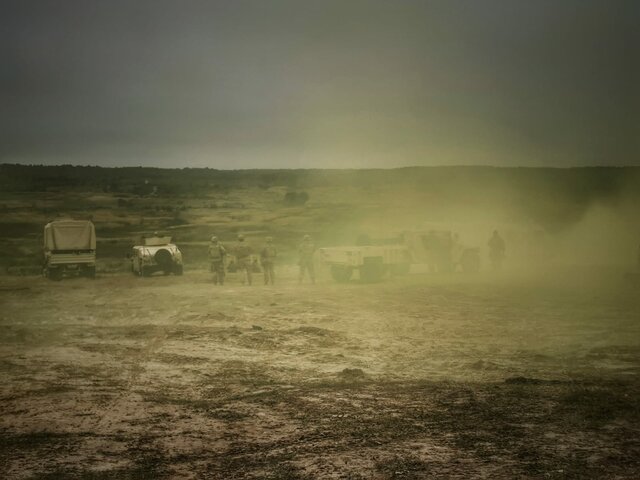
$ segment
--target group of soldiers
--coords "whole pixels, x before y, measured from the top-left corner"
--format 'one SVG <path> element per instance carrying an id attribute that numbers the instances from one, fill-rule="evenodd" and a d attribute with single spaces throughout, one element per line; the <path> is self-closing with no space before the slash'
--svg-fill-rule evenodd
<path id="1" fill-rule="evenodd" d="M 235 258 L 234 266 L 242 275 L 242 283 L 252 285 L 252 275 L 255 265 L 253 254 L 253 248 L 246 243 L 244 234 L 237 235 L 238 243 L 232 251 Z M 226 273 L 226 261 L 228 252 L 216 236 L 211 236 L 208 252 L 214 284 L 224 285 Z M 315 271 L 313 258 L 316 248 L 310 236 L 306 234 L 298 248 L 299 258 L 299 275 L 298 280 L 301 284 L 307 274 L 311 283 L 315 283 Z M 265 243 L 259 253 L 260 263 L 263 272 L 265 285 L 275 284 L 275 268 L 278 252 L 273 242 L 273 238 L 269 236 L 265 238 Z"/>
<path id="2" fill-rule="evenodd" d="M 469 260 L 472 254 L 479 258 L 477 253 L 478 249 L 472 249 L 464 248 L 459 242 L 459 238 L 458 234 L 450 231 L 438 231 L 432 230 L 422 237 L 422 246 L 426 254 L 426 262 L 430 271 L 433 272 L 445 273 L 455 271 L 456 265 L 461 264 L 464 270 L 464 263 Z M 488 242 L 489 258 L 493 270 L 500 270 L 506 253 L 506 243 L 496 229 Z"/>

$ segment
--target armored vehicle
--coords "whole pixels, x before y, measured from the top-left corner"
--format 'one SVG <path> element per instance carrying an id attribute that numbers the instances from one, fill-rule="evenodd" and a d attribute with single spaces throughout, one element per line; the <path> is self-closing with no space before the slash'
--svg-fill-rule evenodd
<path id="1" fill-rule="evenodd" d="M 376 281 L 388 273 L 394 274 L 407 273 L 409 269 L 411 261 L 409 250 L 404 245 L 365 245 L 363 246 L 331 247 L 319 249 L 321 260 L 330 267 L 331 274 L 335 281 L 345 282 L 350 280 L 355 270 L 359 272 L 360 279 L 367 282 Z"/>
<path id="2" fill-rule="evenodd" d="M 48 278 L 58 280 L 62 278 L 64 274 L 84 275 L 90 278 L 95 278 L 96 266 L 96 242 L 95 227 L 91 221 L 71 220 L 59 220 L 48 223 L 44 228 L 44 258 L 43 273 Z"/>
<path id="3" fill-rule="evenodd" d="M 355 270 L 359 271 L 360 279 L 366 281 L 376 281 L 388 273 L 395 275 L 409 273 L 412 264 L 426 264 L 431 272 L 453 272 L 457 270 L 467 273 L 477 272 L 480 268 L 480 249 L 461 245 L 458 240 L 458 236 L 449 230 L 430 230 L 426 231 L 405 231 L 394 238 L 372 239 L 367 235 L 362 235 L 358 238 L 356 246 L 320 248 L 320 256 L 323 262 L 329 266 L 333 278 L 337 281 L 349 281 Z"/>
<path id="4" fill-rule="evenodd" d="M 134 246 L 131 255 L 131 267 L 133 274 L 141 276 L 149 276 L 155 272 L 161 271 L 165 275 L 172 273 L 176 275 L 182 275 L 183 271 L 183 265 L 182 254 L 176 245 L 172 243 L 172 236 L 161 236 L 156 235 L 148 237 L 142 237 L 141 245 Z"/>

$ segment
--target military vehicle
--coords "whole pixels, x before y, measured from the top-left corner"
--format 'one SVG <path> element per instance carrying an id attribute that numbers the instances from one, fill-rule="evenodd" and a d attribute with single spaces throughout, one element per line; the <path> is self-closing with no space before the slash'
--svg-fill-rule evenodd
<path id="1" fill-rule="evenodd" d="M 332 277 L 339 282 L 346 282 L 350 280 L 354 271 L 358 271 L 361 280 L 367 282 L 377 281 L 387 274 L 400 274 L 409 272 L 411 260 L 410 252 L 406 246 L 400 245 L 363 245 L 359 246 L 335 247 L 319 248 L 319 254 L 322 262 L 329 266 Z"/>
<path id="2" fill-rule="evenodd" d="M 458 270 L 468 273 L 477 272 L 480 268 L 480 249 L 463 246 L 458 241 L 457 236 L 448 230 L 430 230 L 426 231 L 406 231 L 393 238 L 379 239 L 372 239 L 367 235 L 360 235 L 355 246 L 320 248 L 320 258 L 330 269 L 331 275 L 336 281 L 345 282 L 351 279 L 355 270 L 359 271 L 360 279 L 364 281 L 377 281 L 386 274 L 399 275 L 409 273 L 412 264 L 426 264 L 431 272 L 452 272 Z"/>
<path id="3" fill-rule="evenodd" d="M 134 274 L 140 276 L 149 276 L 156 272 L 161 272 L 165 275 L 171 274 L 182 275 L 183 271 L 183 265 L 182 254 L 176 245 L 172 243 L 172 236 L 160 236 L 155 235 L 148 237 L 142 237 L 142 245 L 134 246 L 130 256 L 131 260 L 131 269 Z"/>
<path id="4" fill-rule="evenodd" d="M 478 272 L 480 268 L 480 249 L 463 245 L 459 243 L 457 235 L 449 230 L 430 230 L 426 231 L 406 231 L 401 234 L 399 241 L 409 249 L 414 263 L 427 264 L 430 271 L 443 273 L 459 270 L 466 273 Z"/>
<path id="5" fill-rule="evenodd" d="M 96 265 L 96 242 L 95 227 L 91 221 L 81 220 L 58 220 L 48 223 L 44 228 L 44 257 L 43 274 L 50 279 L 59 280 L 66 274 L 82 275 L 95 279 Z"/>

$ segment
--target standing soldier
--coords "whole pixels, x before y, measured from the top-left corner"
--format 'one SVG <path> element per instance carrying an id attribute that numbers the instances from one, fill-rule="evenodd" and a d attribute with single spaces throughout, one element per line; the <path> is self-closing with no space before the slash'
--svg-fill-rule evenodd
<path id="1" fill-rule="evenodd" d="M 210 245 L 208 251 L 211 264 L 211 271 L 214 275 L 213 280 L 215 285 L 219 284 L 224 285 L 225 271 L 224 262 L 226 254 L 226 250 L 225 249 L 216 236 L 212 236 Z"/>
<path id="2" fill-rule="evenodd" d="M 252 272 L 253 266 L 251 257 L 252 253 L 252 248 L 245 243 L 245 238 L 243 234 L 239 234 L 237 238 L 239 243 L 236 248 L 235 252 L 237 268 L 239 272 L 243 275 L 242 280 L 242 285 L 246 281 L 250 286 L 252 283 Z"/>
<path id="3" fill-rule="evenodd" d="M 302 242 L 299 247 L 299 257 L 300 255 L 299 264 L 300 269 L 299 278 L 299 283 L 302 283 L 304 276 L 305 270 L 308 272 L 311 282 L 315 284 L 315 275 L 313 257 L 315 251 L 315 247 L 309 235 L 305 235 Z"/>
<path id="4" fill-rule="evenodd" d="M 275 259 L 277 256 L 277 251 L 273 244 L 273 238 L 269 236 L 266 239 L 266 244 L 262 250 L 260 255 L 261 259 L 261 262 L 264 274 L 264 284 L 274 284 L 275 277 L 274 268 Z"/>
<path id="5" fill-rule="evenodd" d="M 489 249 L 489 256 L 494 270 L 498 270 L 500 269 L 505 255 L 506 247 L 504 240 L 500 236 L 496 229 L 493 234 L 488 243 Z"/>

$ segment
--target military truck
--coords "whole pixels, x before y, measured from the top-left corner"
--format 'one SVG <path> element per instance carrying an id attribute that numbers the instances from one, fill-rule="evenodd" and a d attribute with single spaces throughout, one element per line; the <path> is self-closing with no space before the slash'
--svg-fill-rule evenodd
<path id="1" fill-rule="evenodd" d="M 55 220 L 44 226 L 44 256 L 43 273 L 48 279 L 59 280 L 66 274 L 83 275 L 95 279 L 96 267 L 96 242 L 95 227 L 91 221 L 81 220 L 67 220 Z"/>
<path id="2" fill-rule="evenodd" d="M 350 280 L 355 270 L 359 271 L 360 279 L 364 281 L 376 281 L 388 273 L 395 275 L 408 274 L 412 264 L 426 264 L 430 271 L 444 273 L 459 270 L 466 273 L 478 272 L 480 268 L 480 249 L 465 246 L 460 244 L 456 235 L 448 229 L 447 230 L 405 231 L 392 238 L 372 239 L 367 235 L 359 235 L 355 246 L 320 248 L 321 261 L 329 266 L 332 277 L 337 281 L 342 282 Z"/>
<path id="3" fill-rule="evenodd" d="M 133 247 L 131 255 L 131 270 L 133 274 L 140 276 L 149 276 L 156 272 L 163 272 L 164 275 L 174 274 L 179 275 L 183 275 L 183 265 L 182 254 L 176 245 L 172 243 L 172 236 L 155 235 L 141 238 L 141 244 Z"/>
<path id="4" fill-rule="evenodd" d="M 358 271 L 361 280 L 367 282 L 380 280 L 386 274 L 400 274 L 409 272 L 411 260 L 410 252 L 406 246 L 400 245 L 362 245 L 358 246 L 334 247 L 320 248 L 319 253 L 322 262 L 329 266 L 332 277 L 339 282 L 347 282 L 352 278 L 354 271 Z"/>

